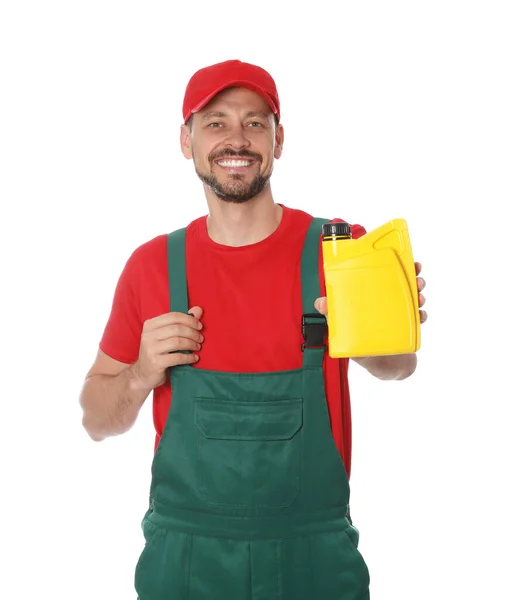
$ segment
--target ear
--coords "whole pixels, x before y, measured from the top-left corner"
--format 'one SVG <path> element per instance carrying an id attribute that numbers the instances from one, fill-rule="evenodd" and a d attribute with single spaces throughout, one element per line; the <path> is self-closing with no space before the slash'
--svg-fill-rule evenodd
<path id="1" fill-rule="evenodd" d="M 274 155 L 275 159 L 279 159 L 281 157 L 283 148 L 284 138 L 284 130 L 282 125 L 278 125 L 275 132 L 275 144 Z"/>
<path id="2" fill-rule="evenodd" d="M 190 159 L 193 157 L 191 138 L 191 132 L 189 126 L 185 124 L 181 126 L 180 133 L 180 144 L 181 150 L 185 158 Z"/>

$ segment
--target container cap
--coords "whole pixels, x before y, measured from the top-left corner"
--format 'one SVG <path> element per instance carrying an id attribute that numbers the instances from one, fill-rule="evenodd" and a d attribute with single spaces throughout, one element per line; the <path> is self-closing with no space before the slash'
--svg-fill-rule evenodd
<path id="1" fill-rule="evenodd" d="M 344 222 L 339 222 L 335 223 L 327 223 L 322 226 L 322 236 L 342 236 L 351 237 L 351 232 L 349 223 Z"/>

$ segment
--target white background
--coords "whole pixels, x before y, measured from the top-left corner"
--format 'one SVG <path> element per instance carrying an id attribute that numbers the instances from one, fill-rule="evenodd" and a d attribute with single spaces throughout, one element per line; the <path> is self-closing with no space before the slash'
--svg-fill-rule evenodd
<path id="1" fill-rule="evenodd" d="M 232 57 L 259 64 L 271 72 L 278 85 L 287 143 L 271 179 L 275 200 L 322 217 L 340 217 L 371 229 L 396 216 L 408 221 L 415 258 L 423 264 L 429 319 L 423 327 L 418 371 L 404 382 L 380 382 L 352 363 L 350 371 L 353 417 L 352 516 L 361 533 L 360 548 L 370 568 L 372 600 L 505 598 L 506 520 L 505 366 L 504 245 L 507 159 L 506 21 L 501 2 L 403 1 L 293 4 L 283 10 L 275 3 L 156 2 L 144 1 L 30 2 L 7 0 L 0 9 L 1 360 L 1 597 L 11 600 L 35 598 L 114 600 L 134 600 L 133 571 L 143 543 L 140 524 L 147 502 L 154 433 L 149 400 L 130 433 L 95 445 L 82 430 L 78 396 L 107 319 L 117 278 L 133 248 L 157 235 L 176 229 L 207 212 L 201 184 L 178 148 L 182 97 L 188 78 L 200 67 Z"/>

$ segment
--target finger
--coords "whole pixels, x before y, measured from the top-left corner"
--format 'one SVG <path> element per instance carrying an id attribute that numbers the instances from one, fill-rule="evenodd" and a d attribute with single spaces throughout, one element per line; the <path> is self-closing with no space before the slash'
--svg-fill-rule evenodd
<path id="1" fill-rule="evenodd" d="M 422 267 L 421 263 L 417 262 L 414 263 L 415 266 L 416 276 L 417 274 L 418 276 L 422 269 Z"/>
<path id="2" fill-rule="evenodd" d="M 201 344 L 193 340 L 183 337 L 171 337 L 171 338 L 160 341 L 155 344 L 152 351 L 158 356 L 164 354 L 186 350 L 189 351 L 197 352 L 201 350 Z"/>
<path id="3" fill-rule="evenodd" d="M 202 308 L 198 306 L 194 306 L 189 310 L 189 314 L 191 314 L 199 323 L 201 319 L 203 314 L 203 310 Z"/>
<path id="4" fill-rule="evenodd" d="M 203 334 L 193 327 L 191 327 L 177 323 L 178 324 L 169 325 L 155 329 L 149 333 L 150 338 L 160 341 L 172 338 L 187 338 L 196 342 L 202 342 L 204 338 Z"/>
<path id="5" fill-rule="evenodd" d="M 178 352 L 170 354 L 163 356 L 164 364 L 165 368 L 169 368 L 173 366 L 184 364 L 190 364 L 195 363 L 199 360 L 199 356 L 195 354 L 191 353 L 187 354 L 185 353 Z"/>
<path id="6" fill-rule="evenodd" d="M 422 307 L 425 303 L 426 300 L 424 295 L 423 294 L 419 294 L 418 297 L 419 303 L 419 307 Z"/>
<path id="7" fill-rule="evenodd" d="M 320 298 L 319 298 L 315 301 L 314 306 L 318 312 L 319 311 L 322 314 L 326 316 L 327 316 L 328 309 L 327 304 L 327 299 L 326 297 L 322 297 Z"/>
<path id="8" fill-rule="evenodd" d="M 423 323 L 427 320 L 427 315 L 426 311 L 422 310 L 419 311 L 421 325 Z"/>
<path id="9" fill-rule="evenodd" d="M 194 317 L 188 314 L 177 312 L 171 312 L 160 315 L 152 319 L 146 321 L 144 325 L 144 331 L 151 331 L 166 326 L 176 324 L 180 324 L 197 329 L 202 329 L 202 324 L 199 319 L 202 314 L 202 309 L 195 307 L 192 312 L 195 310 Z"/>
<path id="10" fill-rule="evenodd" d="M 426 284 L 425 280 L 423 278 L 419 277 L 417 277 L 417 283 L 418 291 L 422 291 L 424 288 Z"/>

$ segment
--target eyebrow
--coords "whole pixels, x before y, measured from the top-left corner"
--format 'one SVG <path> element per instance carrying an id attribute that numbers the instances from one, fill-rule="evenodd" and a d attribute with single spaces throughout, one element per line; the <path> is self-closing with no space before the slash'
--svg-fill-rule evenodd
<path id="1" fill-rule="evenodd" d="M 216 118 L 223 118 L 228 117 L 226 113 L 219 111 L 210 111 L 203 114 L 203 120 L 208 120 Z M 270 118 L 267 112 L 261 111 L 248 111 L 245 116 L 246 118 L 255 117 L 261 117 L 266 119 Z"/>
<path id="2" fill-rule="evenodd" d="M 269 118 L 269 114 L 263 111 L 249 111 L 246 115 L 247 118 L 252 117 L 256 117 Z"/>
<path id="3" fill-rule="evenodd" d="M 206 120 L 216 118 L 223 118 L 227 116 L 226 113 L 221 112 L 217 111 L 209 111 L 203 115 L 203 120 Z"/>

